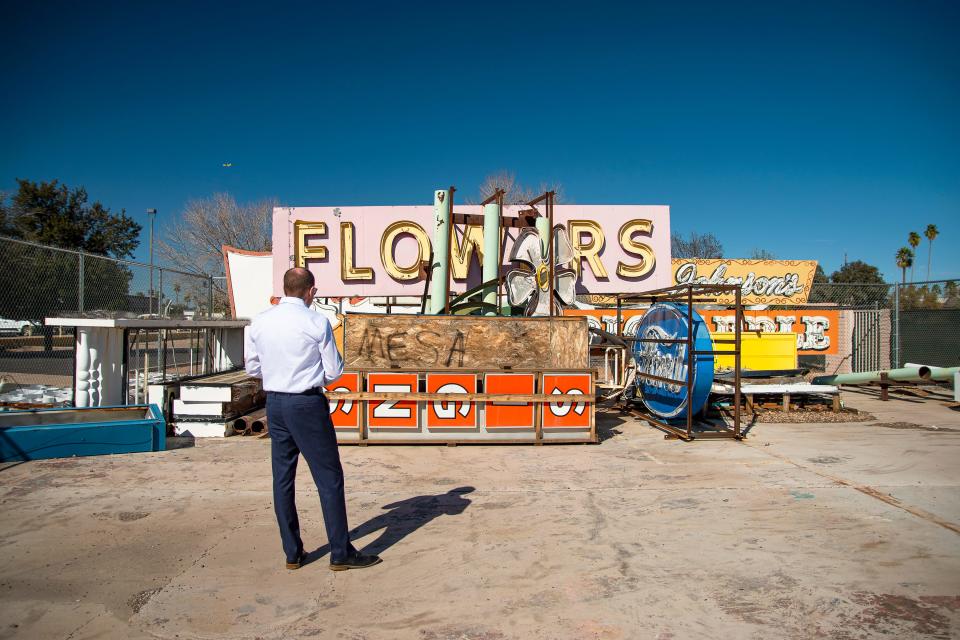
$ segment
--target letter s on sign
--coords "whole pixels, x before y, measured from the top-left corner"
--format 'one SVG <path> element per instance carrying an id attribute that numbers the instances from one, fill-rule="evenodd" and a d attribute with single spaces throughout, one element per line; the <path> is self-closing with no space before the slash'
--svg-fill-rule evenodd
<path id="1" fill-rule="evenodd" d="M 619 229 L 619 241 L 621 246 L 626 253 L 641 258 L 641 262 L 634 265 L 628 265 L 618 261 L 617 274 L 622 277 L 638 278 L 647 275 L 655 268 L 655 254 L 649 245 L 633 240 L 633 234 L 640 233 L 651 235 L 653 228 L 652 220 L 642 219 L 635 219 L 627 222 Z"/>

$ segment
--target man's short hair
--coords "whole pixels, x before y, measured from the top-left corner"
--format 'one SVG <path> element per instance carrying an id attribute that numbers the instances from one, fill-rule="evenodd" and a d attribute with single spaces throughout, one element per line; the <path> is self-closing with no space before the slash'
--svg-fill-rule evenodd
<path id="1" fill-rule="evenodd" d="M 291 268 L 284 273 L 283 281 L 284 295 L 294 297 L 303 297 L 315 283 L 314 275 L 308 269 L 302 268 Z"/>

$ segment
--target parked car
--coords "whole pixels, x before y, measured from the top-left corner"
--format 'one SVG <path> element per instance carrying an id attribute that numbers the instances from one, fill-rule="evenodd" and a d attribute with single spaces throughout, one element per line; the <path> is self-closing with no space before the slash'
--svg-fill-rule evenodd
<path id="1" fill-rule="evenodd" d="M 0 318 L 0 335 L 5 336 L 19 335 L 26 336 L 30 336 L 38 333 L 38 324 L 31 321 L 19 321 Z"/>

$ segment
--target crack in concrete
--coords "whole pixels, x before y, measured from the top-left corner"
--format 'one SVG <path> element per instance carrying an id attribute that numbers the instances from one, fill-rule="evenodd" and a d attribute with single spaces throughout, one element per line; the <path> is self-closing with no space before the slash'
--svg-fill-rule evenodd
<path id="1" fill-rule="evenodd" d="M 781 460 L 798 468 L 829 480 L 836 484 L 850 488 L 911 514 L 919 518 L 944 528 L 960 536 L 960 525 L 945 520 L 921 508 L 906 504 L 890 495 L 885 494 L 873 487 L 858 484 L 820 471 L 797 462 L 783 455 L 770 451 L 764 451 L 749 443 L 744 443 L 748 446 L 758 450 L 765 454 Z"/>

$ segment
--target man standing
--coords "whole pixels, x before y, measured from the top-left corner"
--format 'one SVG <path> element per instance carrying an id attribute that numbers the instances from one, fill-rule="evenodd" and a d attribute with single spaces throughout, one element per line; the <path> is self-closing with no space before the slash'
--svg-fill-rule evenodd
<path id="1" fill-rule="evenodd" d="M 380 562 L 379 556 L 360 554 L 350 543 L 345 502 L 343 473 L 328 401 L 320 388 L 339 378 L 344 368 L 328 320 L 308 308 L 317 292 L 313 274 L 305 268 L 292 268 L 283 275 L 284 296 L 279 303 L 256 317 L 248 329 L 245 341 L 245 368 L 249 375 L 262 378 L 267 397 L 267 416 L 271 438 L 274 504 L 288 569 L 299 569 L 305 558 L 295 501 L 295 480 L 298 457 L 302 452 L 318 489 L 330 550 L 330 567 L 333 571 L 368 567 Z"/>

